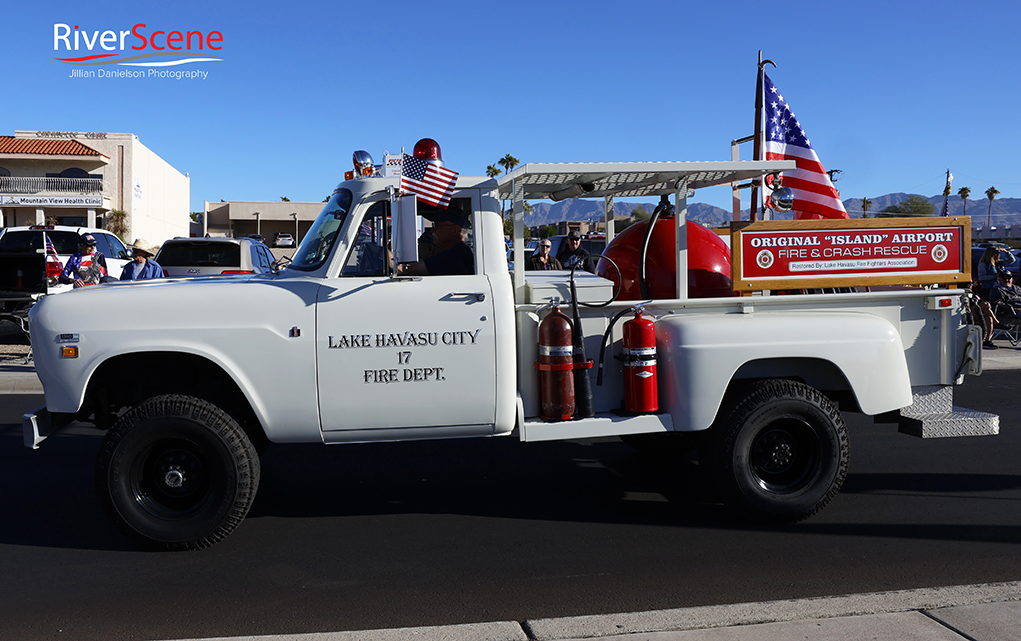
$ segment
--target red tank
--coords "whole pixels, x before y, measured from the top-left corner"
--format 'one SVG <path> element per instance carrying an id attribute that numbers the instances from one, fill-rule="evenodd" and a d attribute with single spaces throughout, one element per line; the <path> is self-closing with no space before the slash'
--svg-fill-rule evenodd
<path id="1" fill-rule="evenodd" d="M 539 371 L 541 408 L 540 415 L 544 420 L 551 421 L 570 420 L 576 410 L 574 377 L 573 323 L 555 304 L 552 310 L 540 324 L 538 329 L 539 347 L 539 357 L 536 367 Z"/>
<path id="2" fill-rule="evenodd" d="M 634 413 L 652 413 L 658 410 L 657 354 L 655 330 L 655 322 L 643 316 L 642 311 L 637 310 L 634 318 L 623 324 L 623 357 L 625 393 L 625 410 Z"/>
<path id="3" fill-rule="evenodd" d="M 697 223 L 687 221 L 688 250 L 688 293 L 690 298 L 721 297 L 735 296 L 731 286 L 731 254 L 728 246 L 717 234 Z M 658 221 L 649 242 L 646 265 L 648 299 L 671 299 L 676 297 L 676 268 L 675 239 L 676 219 L 672 216 L 663 216 Z M 639 282 L 639 267 L 642 241 L 650 221 L 646 220 L 631 225 L 616 237 L 603 253 L 617 263 L 623 280 L 618 300 L 642 300 Z M 617 273 L 607 261 L 600 260 L 596 270 L 598 275 L 617 282 Z"/>

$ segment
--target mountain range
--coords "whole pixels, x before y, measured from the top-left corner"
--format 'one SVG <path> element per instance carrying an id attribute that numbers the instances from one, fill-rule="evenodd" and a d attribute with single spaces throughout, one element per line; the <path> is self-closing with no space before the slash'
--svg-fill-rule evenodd
<path id="1" fill-rule="evenodd" d="M 973 228 L 986 225 L 988 219 L 994 227 L 1021 225 L 1021 198 L 993 199 L 990 215 L 989 199 L 968 199 L 965 213 L 965 204 L 959 196 L 951 195 L 948 202 L 948 214 L 954 216 L 967 214 L 972 217 Z M 525 224 L 531 226 L 554 224 L 563 221 L 589 221 L 603 218 L 603 204 L 602 200 L 570 199 L 556 203 L 534 202 L 532 214 L 525 214 Z M 701 203 L 688 201 L 688 218 L 709 227 L 726 226 L 732 219 L 732 213 L 719 207 Z M 871 203 L 868 213 L 871 218 L 887 207 L 902 202 L 912 194 L 892 193 L 868 199 Z M 614 201 L 616 216 L 629 216 L 639 205 L 650 215 L 656 206 L 655 202 L 637 203 Z M 842 201 L 846 210 L 851 218 L 859 218 L 863 215 L 861 198 L 850 198 Z M 935 215 L 940 214 L 943 203 L 943 195 L 924 198 L 934 205 Z M 775 219 L 791 218 L 790 214 L 773 216 Z M 743 212 L 743 218 L 747 220 L 748 212 L 747 208 Z"/>

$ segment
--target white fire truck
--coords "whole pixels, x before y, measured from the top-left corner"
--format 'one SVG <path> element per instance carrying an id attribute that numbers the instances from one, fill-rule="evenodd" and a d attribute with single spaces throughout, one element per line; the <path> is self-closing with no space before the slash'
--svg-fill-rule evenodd
<path id="1" fill-rule="evenodd" d="M 953 386 L 967 373 L 980 374 L 980 331 L 965 322 L 964 290 L 929 287 L 883 291 L 810 293 L 819 280 L 783 281 L 808 293 L 778 296 L 771 247 L 797 249 L 823 242 L 824 233 L 806 238 L 793 222 L 790 231 L 766 230 L 738 267 L 744 229 L 733 232 L 734 266 L 707 267 L 703 255 L 727 255 L 718 236 L 685 220 L 688 192 L 794 169 L 788 161 L 527 164 L 498 179 L 459 176 L 447 211 L 401 194 L 400 182 L 359 151 L 351 177 L 338 186 L 286 268 L 269 275 L 114 283 L 41 299 L 29 315 L 37 369 L 47 404 L 24 416 L 25 445 L 32 448 L 75 419 L 107 431 L 96 462 L 95 487 L 106 512 L 132 536 L 162 549 L 197 549 L 224 539 L 245 518 L 260 482 L 259 453 L 271 443 L 343 443 L 504 436 L 530 441 L 619 436 L 638 447 L 698 448 L 701 460 L 729 505 L 755 519 L 787 522 L 806 518 L 824 507 L 838 491 L 847 471 L 849 438 L 841 412 L 861 412 L 922 437 L 996 434 L 999 417 L 952 407 Z M 648 241 L 627 247 L 624 233 L 612 241 L 597 271 L 524 271 L 522 202 L 526 199 L 606 198 L 658 196 L 674 208 L 647 225 L 667 240 L 670 249 L 656 253 Z M 417 227 L 459 216 L 473 262 L 468 274 L 407 276 L 398 265 L 417 264 Z M 941 236 L 936 258 L 962 257 L 950 272 L 967 273 L 967 225 L 962 236 Z M 500 205 L 502 199 L 513 201 L 516 261 L 509 274 Z M 917 276 L 931 283 L 957 279 L 929 271 Z M 707 274 L 716 285 L 699 285 Z"/>

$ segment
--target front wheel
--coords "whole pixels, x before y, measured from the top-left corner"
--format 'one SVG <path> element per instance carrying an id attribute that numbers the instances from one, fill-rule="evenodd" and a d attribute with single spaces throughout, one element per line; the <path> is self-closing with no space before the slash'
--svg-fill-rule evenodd
<path id="1" fill-rule="evenodd" d="M 255 449 L 242 429 L 233 418 L 212 404 L 197 398 L 180 395 L 165 395 L 148 399 L 122 416 L 106 435 L 97 458 L 95 474 L 96 490 L 103 508 L 131 536 L 155 547 L 171 550 L 199 549 L 213 544 L 224 538 L 238 526 L 251 507 L 259 481 L 260 465 Z"/>
<path id="2" fill-rule="evenodd" d="M 849 444 L 846 426 L 837 407 L 822 393 L 804 384 L 788 380 L 774 379 L 755 383 L 742 394 L 733 398 L 729 407 L 722 407 L 718 420 L 710 429 L 708 446 L 701 453 L 715 484 L 722 492 L 726 503 L 753 519 L 778 522 L 793 522 L 807 518 L 825 507 L 840 489 L 847 472 L 849 457 Z"/>

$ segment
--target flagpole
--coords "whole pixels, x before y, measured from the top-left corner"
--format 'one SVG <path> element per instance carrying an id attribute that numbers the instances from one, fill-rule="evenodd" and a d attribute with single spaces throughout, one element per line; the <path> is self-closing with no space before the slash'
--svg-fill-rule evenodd
<path id="1" fill-rule="evenodd" d="M 754 160 L 764 160 L 762 135 L 763 130 L 762 125 L 763 94 L 764 80 L 764 65 L 768 63 L 776 67 L 775 63 L 769 59 L 763 60 L 761 49 L 758 54 L 756 90 L 753 155 Z M 751 192 L 750 214 L 749 221 L 754 222 L 758 220 L 759 187 L 762 182 L 761 178 L 753 181 Z"/>
<path id="2" fill-rule="evenodd" d="M 941 216 L 948 216 L 948 200 L 952 190 L 952 186 L 951 185 L 953 177 L 949 169 L 948 169 L 946 173 L 946 184 L 943 195 L 944 195 L 944 201 L 941 213 Z"/>
<path id="3" fill-rule="evenodd" d="M 761 113 L 763 78 L 762 53 L 760 49 L 758 53 L 757 74 L 755 100 L 753 156 L 753 160 L 760 160 L 761 150 Z M 750 212 L 749 221 L 754 222 L 757 220 L 758 180 L 754 180 L 751 192 Z"/>

